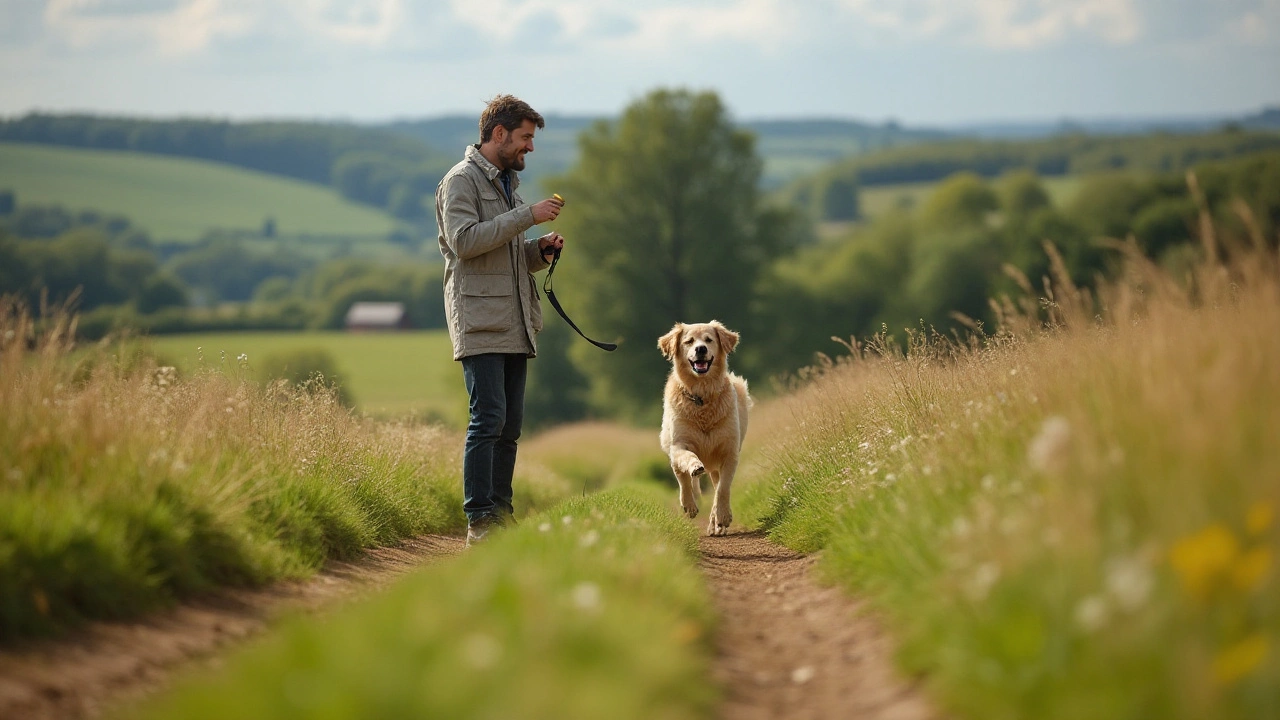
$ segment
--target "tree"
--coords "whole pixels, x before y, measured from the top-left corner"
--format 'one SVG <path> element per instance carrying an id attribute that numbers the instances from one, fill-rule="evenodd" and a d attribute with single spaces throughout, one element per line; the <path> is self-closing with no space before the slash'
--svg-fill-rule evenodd
<path id="1" fill-rule="evenodd" d="M 573 352 L 592 379 L 593 398 L 608 398 L 608 406 L 635 417 L 655 416 L 665 365 L 655 341 L 676 322 L 699 322 L 716 319 L 741 332 L 749 323 L 748 307 L 755 280 L 783 243 L 783 236 L 762 230 L 778 224 L 766 222 L 757 187 L 762 165 L 754 150 L 754 136 L 731 125 L 723 105 L 714 93 L 658 89 L 629 106 L 617 123 L 598 122 L 579 137 L 579 163 L 565 175 L 548 182 L 569 201 L 556 227 L 568 239 L 559 294 L 588 334 L 625 339 L 618 352 L 606 356 L 580 342 Z"/>

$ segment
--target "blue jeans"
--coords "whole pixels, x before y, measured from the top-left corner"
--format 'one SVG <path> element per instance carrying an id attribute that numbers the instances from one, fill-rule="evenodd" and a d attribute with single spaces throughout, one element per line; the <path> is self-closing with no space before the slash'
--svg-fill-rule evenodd
<path id="1" fill-rule="evenodd" d="M 470 523 L 485 515 L 514 513 L 512 481 L 516 459 L 517 443 L 522 427 L 527 366 L 527 355 L 491 353 L 465 357 L 461 360 L 466 388 L 470 398 L 470 418 L 467 430 L 463 461 L 464 511 Z"/>

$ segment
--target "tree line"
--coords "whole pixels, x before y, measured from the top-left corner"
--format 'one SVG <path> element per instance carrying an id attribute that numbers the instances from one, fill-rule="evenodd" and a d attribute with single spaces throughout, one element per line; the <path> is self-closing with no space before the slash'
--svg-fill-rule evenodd
<path id="1" fill-rule="evenodd" d="M 73 212 L 63 208 L 15 203 L 12 191 L 0 191 L 0 295 L 17 295 L 31 308 L 72 301 L 81 314 L 79 332 L 84 339 L 96 339 L 112 331 L 126 329 L 155 333 L 258 329 L 288 330 L 341 328 L 348 306 L 361 299 L 404 302 L 412 325 L 422 328 L 444 327 L 441 264 L 424 261 L 402 261 L 392 265 L 360 258 L 316 256 L 278 243 L 256 242 L 250 238 L 213 234 L 194 244 L 155 243 L 126 217 L 89 210 Z"/>
<path id="2" fill-rule="evenodd" d="M 968 172 L 990 179 L 1015 170 L 1026 170 L 1044 176 L 1093 173 L 1120 170 L 1154 173 L 1181 171 L 1202 163 L 1252 155 L 1280 148 L 1280 133 L 1224 129 L 1208 133 L 1095 136 L 1075 133 L 1032 141 L 956 140 L 895 147 L 845 160 L 814 176 L 797 181 L 783 191 L 787 201 L 809 210 L 819 220 L 847 220 L 857 218 L 856 188 L 860 187 L 939 181 L 958 172 Z"/>

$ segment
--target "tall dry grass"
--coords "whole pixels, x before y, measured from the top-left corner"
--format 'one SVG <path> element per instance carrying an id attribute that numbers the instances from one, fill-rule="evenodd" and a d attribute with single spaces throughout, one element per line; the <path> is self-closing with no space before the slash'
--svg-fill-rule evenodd
<path id="1" fill-rule="evenodd" d="M 1273 246 L 1254 232 L 1243 238 L 1221 237 L 1207 220 L 1201 227 L 1201 262 L 1181 276 L 1171 275 L 1122 242 L 1125 273 L 1093 294 L 1072 286 L 1061 269 L 1040 293 L 994 301 L 1002 323 L 996 334 L 966 343 L 911 333 L 902 348 L 885 337 L 850 346 L 849 356 L 820 370 L 803 389 L 761 408 L 765 462 L 744 491 L 744 513 L 788 546 L 823 551 L 823 568 L 833 579 L 871 597 L 897 630 L 904 666 L 925 676 L 943 702 L 964 717 L 1251 718 L 1280 716 L 1280 585 L 1276 579 L 1276 508 L 1280 506 L 1280 266 Z"/>
<path id="2" fill-rule="evenodd" d="M 323 386 L 261 385 L 248 381 L 243 359 L 213 362 L 188 378 L 110 343 L 74 353 L 74 318 L 67 313 L 48 313 L 39 325 L 20 304 L 0 299 L 0 511 L 0 639 L 55 631 L 81 618 L 132 616 L 182 595 L 223 584 L 255 584 L 311 572 L 328 558 L 353 556 L 363 548 L 422 532 L 456 530 L 463 525 L 457 486 L 460 439 L 435 427 L 373 424 L 351 415 Z"/>

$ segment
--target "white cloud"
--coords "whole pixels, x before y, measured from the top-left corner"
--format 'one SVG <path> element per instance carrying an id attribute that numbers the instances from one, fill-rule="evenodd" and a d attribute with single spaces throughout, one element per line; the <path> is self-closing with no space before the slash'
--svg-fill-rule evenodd
<path id="1" fill-rule="evenodd" d="M 1136 40 L 1142 32 L 1142 19 L 1132 0 L 971 0 L 967 3 L 948 0 L 840 0 L 842 6 L 861 22 L 906 39 L 930 39 L 953 38 L 965 43 L 996 49 L 1032 49 L 1063 41 L 1074 35 L 1098 38 L 1113 44 L 1127 44 Z"/>
<path id="2" fill-rule="evenodd" d="M 238 3 L 227 0 L 193 0 L 166 2 L 145 2 L 137 0 L 49 0 L 44 13 L 45 26 L 57 37 L 73 47 L 86 48 L 106 44 L 120 44 L 139 41 L 150 42 L 162 55 L 180 55 L 202 50 L 215 38 L 242 35 L 255 24 L 255 3 Z"/>

